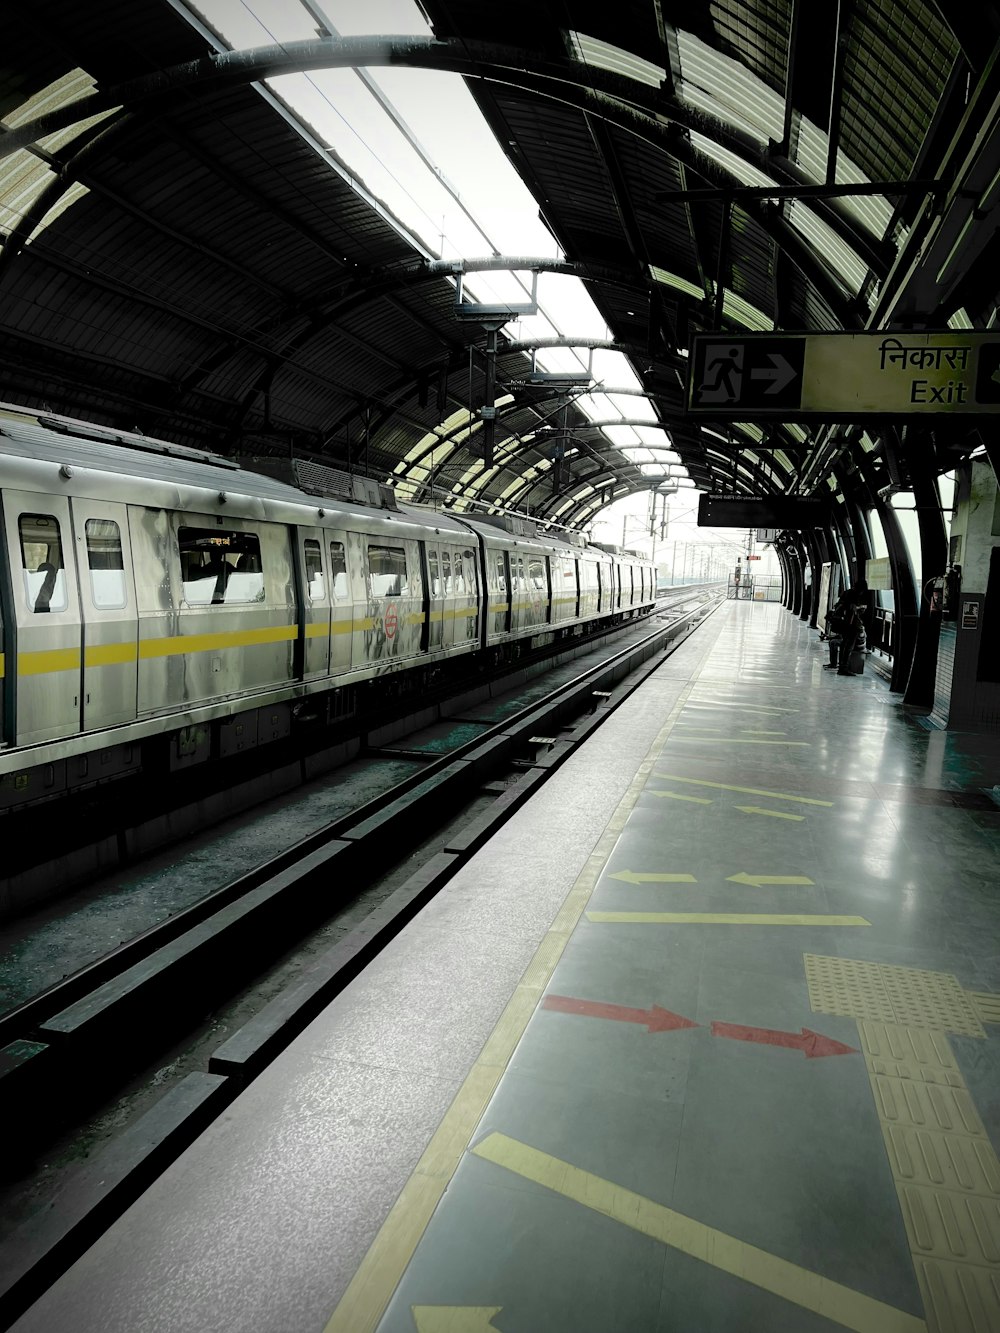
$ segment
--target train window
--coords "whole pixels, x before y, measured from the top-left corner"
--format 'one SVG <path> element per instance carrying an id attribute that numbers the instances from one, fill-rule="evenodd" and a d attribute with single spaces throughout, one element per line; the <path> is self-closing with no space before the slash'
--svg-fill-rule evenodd
<path id="1" fill-rule="evenodd" d="M 466 591 L 466 585 L 462 553 L 457 551 L 452 556 L 453 564 L 454 592 L 458 595 L 464 595 Z"/>
<path id="2" fill-rule="evenodd" d="M 531 590 L 535 592 L 545 591 L 546 587 L 543 562 L 540 558 L 536 557 L 529 558 L 528 574 Z"/>
<path id="3" fill-rule="evenodd" d="M 345 549 L 343 542 L 331 541 L 330 546 L 332 589 L 336 600 L 347 600 L 349 593 L 349 589 L 346 562 Z"/>
<path id="4" fill-rule="evenodd" d="M 452 591 L 451 574 L 451 562 L 450 553 L 446 550 L 442 552 L 442 591 L 445 596 L 450 595 Z"/>
<path id="5" fill-rule="evenodd" d="M 66 581 L 59 524 L 55 516 L 36 514 L 21 514 L 19 518 L 19 532 L 25 593 L 28 609 L 36 613 L 65 611 L 68 605 Z"/>
<path id="6" fill-rule="evenodd" d="M 114 520 L 90 518 L 86 522 L 85 528 L 92 596 L 95 607 L 101 609 L 117 609 L 125 607 L 127 601 L 122 546 L 119 526 Z"/>
<path id="7" fill-rule="evenodd" d="M 441 595 L 440 579 L 438 555 L 437 550 L 430 550 L 428 553 L 428 562 L 431 586 L 431 595 L 437 597 Z"/>
<path id="8" fill-rule="evenodd" d="M 306 581 L 311 602 L 322 601 L 325 597 L 325 580 L 322 565 L 322 555 L 319 541 L 314 539 L 305 539 L 303 543 L 303 551 Z"/>
<path id="9" fill-rule="evenodd" d="M 462 557 L 466 589 L 469 594 L 475 594 L 477 587 L 476 563 L 474 553 L 471 549 L 467 549 L 462 552 Z"/>
<path id="10" fill-rule="evenodd" d="M 368 549 L 370 589 L 372 597 L 389 597 L 405 595 L 408 591 L 405 550 L 401 547 L 394 547 L 370 544 Z"/>
<path id="11" fill-rule="evenodd" d="M 496 557 L 496 571 L 497 587 L 500 592 L 506 592 L 506 580 L 504 554 L 498 553 Z"/>
<path id="12" fill-rule="evenodd" d="M 255 533 L 220 529 L 201 529 L 182 527 L 178 530 L 178 543 L 182 576 L 183 598 L 188 605 L 228 605 L 263 601 L 265 597 L 259 538 Z"/>
<path id="13" fill-rule="evenodd" d="M 516 585 L 519 591 L 524 591 L 527 586 L 525 574 L 525 566 L 523 556 L 518 556 L 517 562 Z"/>

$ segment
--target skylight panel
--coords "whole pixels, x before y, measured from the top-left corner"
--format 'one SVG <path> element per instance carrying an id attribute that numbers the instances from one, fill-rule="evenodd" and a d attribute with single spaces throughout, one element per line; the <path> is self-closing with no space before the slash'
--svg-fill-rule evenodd
<path id="1" fill-rule="evenodd" d="M 56 174 L 38 154 L 25 147 L 0 162 L 0 232 L 10 232 L 18 225 L 56 178 Z M 35 93 L 16 109 L 0 120 L 0 124 L 12 129 L 70 105 L 92 94 L 96 87 L 94 79 L 81 68 L 75 68 Z M 114 115 L 121 107 L 114 107 L 75 122 L 39 140 L 38 146 L 51 153 L 57 152 L 89 129 Z M 33 240 L 60 215 L 90 191 L 76 181 L 48 210 L 32 231 L 28 241 Z"/>
<path id="2" fill-rule="evenodd" d="M 725 290 L 723 300 L 723 308 L 724 314 L 737 321 L 747 328 L 758 331 L 773 331 L 774 327 L 773 319 L 765 315 L 758 309 L 730 289 Z"/>
<path id="3" fill-rule="evenodd" d="M 649 264 L 649 274 L 656 282 L 687 294 L 697 299 L 704 299 L 705 295 L 703 288 L 654 264 Z"/>
<path id="4" fill-rule="evenodd" d="M 692 132 L 690 136 L 691 143 L 694 148 L 717 163 L 742 184 L 749 186 L 776 186 L 776 182 L 737 154 L 727 149 L 710 138 L 697 132 Z"/>
<path id="5" fill-rule="evenodd" d="M 947 323 L 952 330 L 972 329 L 976 327 L 965 309 L 960 307 L 948 318 Z"/>
<path id="6" fill-rule="evenodd" d="M 800 121 L 794 160 L 811 180 L 817 183 L 825 183 L 829 150 L 829 135 L 805 118 Z M 889 229 L 894 210 L 885 196 L 845 196 L 842 201 L 845 208 L 869 231 L 881 240 Z M 839 151 L 837 158 L 836 171 L 838 184 L 865 184 L 870 180 L 854 162 Z"/>
<path id="7" fill-rule="evenodd" d="M 27 239 L 26 244 L 30 244 L 65 211 L 90 192 L 88 188 L 80 182 L 76 180 L 47 211 L 32 231 Z M 0 213 L 2 213 L 2 203 L 0 203 Z"/>
<path id="8" fill-rule="evenodd" d="M 678 29 L 677 36 L 681 73 L 680 97 L 693 107 L 748 133 L 764 148 L 770 139 L 780 141 L 783 135 L 784 115 L 784 99 L 738 61 L 715 50 L 690 33 Z"/>
<path id="9" fill-rule="evenodd" d="M 628 51 L 582 33 L 570 31 L 568 37 L 572 56 L 583 63 L 627 77 L 658 89 L 666 77 L 665 69 L 650 62 Z"/>
<path id="10" fill-rule="evenodd" d="M 832 229 L 798 201 L 792 201 L 789 212 L 789 222 L 805 236 L 815 250 L 826 259 L 831 269 L 841 280 L 853 296 L 857 296 L 861 290 L 868 271 L 867 266 L 852 248 L 845 243 Z"/>

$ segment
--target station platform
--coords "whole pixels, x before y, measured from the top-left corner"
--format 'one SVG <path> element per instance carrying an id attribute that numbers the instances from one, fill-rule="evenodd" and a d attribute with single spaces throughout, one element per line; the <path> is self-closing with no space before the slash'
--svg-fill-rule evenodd
<path id="1" fill-rule="evenodd" d="M 14 1326 L 18 1333 L 488 1333 L 611 1333 L 997 1332 L 1000 1318 L 1000 810 L 986 792 L 1000 782 L 999 740 L 926 729 L 875 674 L 845 679 L 830 671 L 816 633 L 776 604 L 729 602 L 667 659 L 390 946 Z"/>

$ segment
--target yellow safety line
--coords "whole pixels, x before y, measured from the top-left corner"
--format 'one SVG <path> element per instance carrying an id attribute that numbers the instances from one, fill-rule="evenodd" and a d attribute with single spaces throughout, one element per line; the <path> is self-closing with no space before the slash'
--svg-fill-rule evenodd
<path id="1" fill-rule="evenodd" d="M 811 747 L 811 742 L 790 741 L 752 740 L 740 738 L 685 734 L 678 737 L 679 740 L 690 741 L 696 740 L 702 743 L 763 745 L 777 745 L 793 747 Z"/>
<path id="2" fill-rule="evenodd" d="M 832 807 L 833 802 L 824 800 L 741 786 L 657 772 L 653 774 L 654 777 L 674 781 L 679 781 L 691 784 L 706 786 L 716 789 L 735 791 L 747 794 L 758 795 L 828 807 Z"/>
<path id="3" fill-rule="evenodd" d="M 646 794 L 661 797 L 675 799 L 693 803 L 712 804 L 712 799 L 667 791 L 648 789 Z"/>
<path id="4" fill-rule="evenodd" d="M 586 911 L 587 921 L 599 923 L 642 924 L 676 924 L 791 926 L 871 926 L 870 922 L 861 916 L 786 914 L 782 915 L 764 914 L 689 913 Z"/>
<path id="5" fill-rule="evenodd" d="M 614 1183 L 495 1131 L 470 1150 L 477 1156 L 655 1240 L 857 1333 L 926 1333 L 927 1325 L 919 1318 L 767 1252 Z"/>
<path id="6" fill-rule="evenodd" d="M 709 645 L 636 771 L 635 776 L 547 932 L 492 1033 L 326 1325 L 323 1333 L 373 1333 L 385 1310 L 477 1126 L 572 933 L 580 919 L 628 819 L 715 643 Z"/>
<path id="7" fill-rule="evenodd" d="M 805 817 L 801 815 L 786 812 L 769 810 L 765 808 L 750 806 L 737 805 L 735 808 L 740 811 L 745 813 L 782 819 L 793 821 L 803 821 Z"/>
<path id="8" fill-rule="evenodd" d="M 5 671 L 5 659 L 4 654 L 0 651 L 0 678 L 3 678 Z"/>

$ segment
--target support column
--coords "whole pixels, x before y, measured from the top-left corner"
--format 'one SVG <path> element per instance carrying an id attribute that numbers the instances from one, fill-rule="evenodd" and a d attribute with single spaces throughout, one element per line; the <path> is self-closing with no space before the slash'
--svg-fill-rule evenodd
<path id="1" fill-rule="evenodd" d="M 935 576 L 943 573 L 947 562 L 948 544 L 944 519 L 940 509 L 940 498 L 936 478 L 923 474 L 914 477 L 914 501 L 916 508 L 921 551 L 916 626 L 912 658 L 904 695 L 904 704 L 916 708 L 931 708 L 933 704 L 940 624 L 940 616 L 932 612 L 929 602 L 923 597 L 920 590 Z"/>
<path id="2" fill-rule="evenodd" d="M 961 579 L 955 578 L 947 592 L 942 616 L 935 685 L 934 716 L 957 729 L 1000 733 L 1000 629 L 996 623 L 986 624 L 987 614 L 995 621 L 1000 605 L 1000 533 L 993 530 L 1000 500 L 996 475 L 988 459 L 976 458 L 957 471 L 956 510 L 951 527 L 951 553 L 955 567 L 961 565 Z"/>

